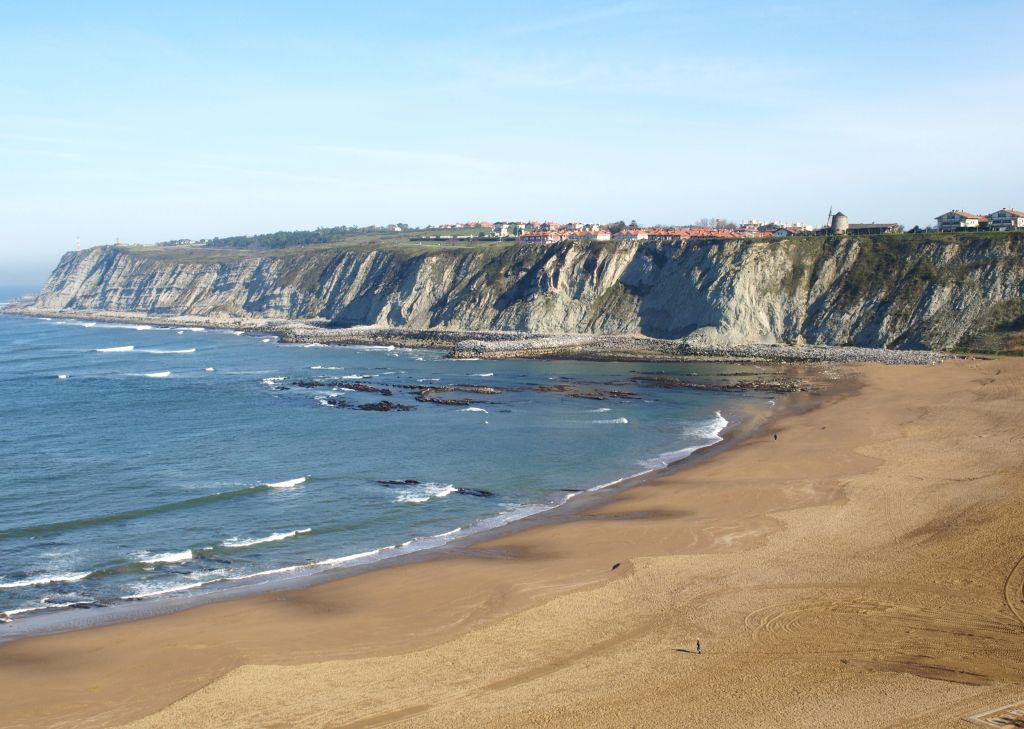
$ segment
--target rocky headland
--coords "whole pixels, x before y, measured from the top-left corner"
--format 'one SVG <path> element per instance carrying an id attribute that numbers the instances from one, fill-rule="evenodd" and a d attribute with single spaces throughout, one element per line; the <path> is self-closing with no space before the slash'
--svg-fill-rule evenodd
<path id="1" fill-rule="evenodd" d="M 479 245 L 467 247 L 324 247 L 271 250 L 106 246 L 66 254 L 34 302 L 7 310 L 32 315 L 124 320 L 175 326 L 208 326 L 277 333 L 285 342 L 363 344 L 442 348 L 456 358 L 558 357 L 637 360 L 742 359 L 777 361 L 824 361 L 933 362 L 947 351 L 1014 351 L 1021 348 L 1024 329 L 1024 235 L 989 233 L 741 240 L 597 243 L 579 242 L 540 246 Z"/>

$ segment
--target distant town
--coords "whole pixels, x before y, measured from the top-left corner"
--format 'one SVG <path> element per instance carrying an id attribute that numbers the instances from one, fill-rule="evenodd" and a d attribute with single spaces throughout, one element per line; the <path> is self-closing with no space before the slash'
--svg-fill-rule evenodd
<path id="1" fill-rule="evenodd" d="M 904 227 L 897 223 L 851 223 L 843 212 L 829 213 L 829 223 L 824 227 L 816 227 L 794 222 L 748 220 L 739 224 L 720 219 L 701 220 L 697 224 L 679 227 L 641 226 L 635 222 L 608 224 L 576 222 L 560 223 L 551 221 L 499 222 L 472 221 L 464 223 L 433 226 L 432 230 L 483 228 L 489 229 L 489 235 L 447 235 L 443 233 L 412 238 L 426 240 L 443 240 L 455 238 L 482 238 L 494 240 L 515 240 L 524 244 L 550 244 L 568 240 L 615 241 L 703 239 L 710 238 L 779 238 L 814 235 L 884 235 L 904 232 Z M 1003 231 L 1024 230 L 1024 211 L 1008 208 L 1003 208 L 988 215 L 981 215 L 955 209 L 936 217 L 936 225 L 929 228 L 913 228 L 910 232 L 977 230 Z"/>
<path id="2" fill-rule="evenodd" d="M 1012 231 L 1024 231 L 1024 212 L 1011 208 L 1002 208 L 985 216 L 957 209 L 936 216 L 934 225 L 924 228 L 916 226 L 906 231 L 902 224 L 891 222 L 852 222 L 844 212 L 829 212 L 827 225 L 816 227 L 797 222 L 749 220 L 740 223 L 718 218 L 706 218 L 685 226 L 642 226 L 635 221 L 610 223 L 541 221 L 537 220 L 492 222 L 479 220 L 414 227 L 401 223 L 382 226 L 320 228 L 314 231 L 281 231 L 277 233 L 197 240 L 185 239 L 167 241 L 156 245 L 225 247 L 247 247 L 256 242 L 259 247 L 282 247 L 323 243 L 356 235 L 401 234 L 407 241 L 424 243 L 513 242 L 524 245 L 546 245 L 569 241 L 676 241 L 681 240 L 783 238 L 802 236 L 847 235 L 886 235 L 902 233 Z"/>

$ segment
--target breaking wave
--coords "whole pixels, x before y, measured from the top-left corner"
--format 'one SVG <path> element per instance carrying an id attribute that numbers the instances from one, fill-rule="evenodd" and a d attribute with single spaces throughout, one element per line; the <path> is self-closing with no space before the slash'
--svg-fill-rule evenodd
<path id="1" fill-rule="evenodd" d="M 229 548 L 238 548 L 273 542 L 282 541 L 289 538 L 309 533 L 313 530 L 310 528 L 306 528 L 287 532 L 277 532 L 265 537 L 247 539 L 236 537 L 230 538 L 222 542 L 221 546 Z"/>
<path id="2" fill-rule="evenodd" d="M 269 483 L 264 484 L 267 488 L 282 489 L 287 489 L 296 487 L 305 483 L 308 477 L 304 476 L 279 482 Z"/>
<path id="3" fill-rule="evenodd" d="M 91 572 L 82 572 L 80 573 L 72 573 L 48 575 L 26 578 L 9 582 L 0 582 L 0 589 L 11 589 L 28 587 L 58 583 L 76 582 L 89 576 Z"/>
<path id="4" fill-rule="evenodd" d="M 134 557 L 138 562 L 144 564 L 168 564 L 185 562 L 193 559 L 193 553 L 191 549 L 187 549 L 179 552 L 171 552 L 152 554 L 143 553 Z"/>
<path id="5" fill-rule="evenodd" d="M 459 490 L 452 484 L 424 483 L 411 488 L 402 490 L 394 500 L 397 503 L 424 503 L 434 499 L 443 498 Z"/>

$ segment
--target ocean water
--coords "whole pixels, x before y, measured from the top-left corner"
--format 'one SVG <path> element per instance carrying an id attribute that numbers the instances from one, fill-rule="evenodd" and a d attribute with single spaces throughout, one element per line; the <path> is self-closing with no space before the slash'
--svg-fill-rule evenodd
<path id="1" fill-rule="evenodd" d="M 282 345 L 274 338 L 220 330 L 182 329 L 0 316 L 0 612 L 19 619 L 44 611 L 115 604 L 260 582 L 331 567 L 362 564 L 430 547 L 559 505 L 579 490 L 591 489 L 655 468 L 720 440 L 719 432 L 751 400 L 762 396 L 651 387 L 634 379 L 642 373 L 669 372 L 715 381 L 732 373 L 725 365 L 446 360 L 440 351 L 389 348 Z M 485 385 L 502 389 L 501 394 L 441 393 L 439 397 L 479 400 L 463 407 L 416 402 L 408 385 Z M 329 406 L 330 399 L 356 406 L 385 399 L 416 408 L 401 412 L 379 412 Z M 392 397 L 348 389 L 352 382 L 392 388 Z M 571 395 L 612 389 L 621 395 L 600 400 Z M 301 380 L 319 382 L 308 388 L 294 385 Z"/>

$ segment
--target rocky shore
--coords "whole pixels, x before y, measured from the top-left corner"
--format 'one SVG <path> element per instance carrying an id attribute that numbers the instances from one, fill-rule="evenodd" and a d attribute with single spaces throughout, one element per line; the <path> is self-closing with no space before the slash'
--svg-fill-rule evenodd
<path id="1" fill-rule="evenodd" d="M 322 319 L 299 320 L 262 318 L 163 316 L 95 311 L 50 310 L 31 306 L 15 306 L 0 310 L 4 313 L 41 317 L 105 321 L 173 327 L 206 327 L 275 334 L 284 343 L 386 346 L 445 349 L 448 357 L 460 359 L 492 359 L 537 358 L 587 360 L 664 362 L 693 361 L 816 362 L 834 363 L 933 364 L 949 358 L 951 354 L 932 351 L 794 344 L 753 343 L 725 346 L 708 344 L 684 339 L 672 340 L 626 335 L 548 335 L 509 331 L 470 331 L 368 326 L 339 328 Z"/>

